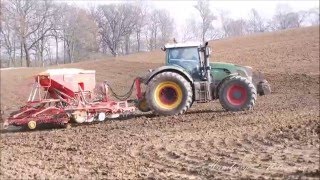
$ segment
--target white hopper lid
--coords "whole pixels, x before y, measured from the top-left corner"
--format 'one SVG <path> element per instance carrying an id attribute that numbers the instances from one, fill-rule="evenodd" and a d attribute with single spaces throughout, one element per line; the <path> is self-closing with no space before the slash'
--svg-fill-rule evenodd
<path id="1" fill-rule="evenodd" d="M 73 68 L 63 68 L 59 69 L 49 69 L 38 74 L 41 75 L 56 75 L 73 74 L 95 74 L 95 70 L 88 70 Z"/>

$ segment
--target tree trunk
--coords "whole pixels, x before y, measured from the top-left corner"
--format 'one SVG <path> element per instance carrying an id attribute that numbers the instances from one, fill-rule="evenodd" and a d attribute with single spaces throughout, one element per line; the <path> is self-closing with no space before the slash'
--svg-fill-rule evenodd
<path id="1" fill-rule="evenodd" d="M 141 37 L 140 39 L 141 34 L 140 36 L 140 31 L 137 31 L 136 35 L 137 39 L 137 52 L 140 52 L 140 41 Z"/>
<path id="2" fill-rule="evenodd" d="M 63 60 L 65 65 L 66 63 L 66 62 L 65 49 L 66 49 L 65 40 L 63 40 Z"/>
<path id="3" fill-rule="evenodd" d="M 154 33 L 154 49 L 158 48 L 157 47 L 157 26 Z"/>
<path id="4" fill-rule="evenodd" d="M 36 54 L 34 61 L 35 62 L 34 66 L 39 67 L 41 67 L 41 63 L 40 50 L 40 45 L 38 42 L 35 46 L 36 48 L 35 52 L 36 50 L 35 54 Z"/>
<path id="5" fill-rule="evenodd" d="M 16 62 L 15 64 L 16 58 L 16 45 L 14 40 L 13 43 L 13 67 L 15 67 L 15 66 Z"/>
<path id="6" fill-rule="evenodd" d="M 125 45 L 125 53 L 127 56 L 130 52 L 129 50 L 130 42 L 130 36 L 128 35 L 126 36 Z"/>
<path id="7" fill-rule="evenodd" d="M 115 57 L 119 56 L 118 55 L 118 47 L 117 42 L 113 42 L 112 47 L 113 48 L 109 48 L 111 52 L 111 54 Z"/>
<path id="8" fill-rule="evenodd" d="M 117 53 L 114 49 L 110 48 L 111 54 L 115 57 L 117 57 Z"/>
<path id="9" fill-rule="evenodd" d="M 205 30 L 203 28 L 202 33 L 202 41 L 204 44 L 205 40 Z"/>
<path id="10" fill-rule="evenodd" d="M 25 53 L 26 59 L 26 66 L 29 67 L 30 67 L 31 63 L 28 49 L 26 44 L 24 41 L 23 45 Z"/>
<path id="11" fill-rule="evenodd" d="M 44 39 L 40 39 L 42 40 L 39 42 L 41 42 L 40 47 L 40 58 L 42 67 L 44 67 L 44 59 L 43 55 L 44 47 Z"/>
<path id="12" fill-rule="evenodd" d="M 58 38 L 56 35 L 55 39 L 56 43 L 56 66 L 58 63 L 58 58 L 59 60 L 58 53 Z"/>
<path id="13" fill-rule="evenodd" d="M 67 52 L 69 63 L 72 63 L 71 58 L 71 51 L 69 47 L 67 50 Z"/>
<path id="14" fill-rule="evenodd" d="M 70 50 L 70 63 L 73 63 L 74 61 L 74 56 L 75 52 L 74 54 L 75 50 L 74 51 L 75 48 L 74 43 L 72 43 Z"/>
<path id="15" fill-rule="evenodd" d="M 20 45 L 20 58 L 21 68 L 23 65 L 23 44 L 21 40 Z"/>

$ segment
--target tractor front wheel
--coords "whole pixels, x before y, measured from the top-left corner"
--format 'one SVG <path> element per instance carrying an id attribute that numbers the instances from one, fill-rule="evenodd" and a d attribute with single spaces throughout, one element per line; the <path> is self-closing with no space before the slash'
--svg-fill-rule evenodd
<path id="1" fill-rule="evenodd" d="M 239 76 L 233 76 L 222 84 L 219 90 L 219 100 L 223 108 L 229 111 L 236 111 L 247 110 L 252 109 L 255 103 L 257 94 L 254 86 L 250 81 L 243 77 Z"/>
<path id="2" fill-rule="evenodd" d="M 189 82 L 182 76 L 177 73 L 171 72 L 164 72 L 157 75 L 149 82 L 146 93 L 146 97 L 147 103 L 150 108 L 155 114 L 162 115 L 173 115 L 182 114 L 186 112 L 191 105 L 192 101 L 192 88 Z"/>

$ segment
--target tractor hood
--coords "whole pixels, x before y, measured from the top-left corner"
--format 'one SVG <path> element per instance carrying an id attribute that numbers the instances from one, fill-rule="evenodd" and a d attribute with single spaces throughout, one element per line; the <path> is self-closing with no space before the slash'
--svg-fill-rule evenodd
<path id="1" fill-rule="evenodd" d="M 231 63 L 221 62 L 210 62 L 211 67 L 212 66 L 215 66 L 217 68 L 223 68 L 227 66 L 235 66 L 235 65 Z"/>
<path id="2" fill-rule="evenodd" d="M 243 66 L 230 63 L 222 62 L 212 62 L 209 64 L 215 68 L 239 68 L 252 69 L 252 67 L 248 66 Z"/>
<path id="3" fill-rule="evenodd" d="M 242 66 L 230 63 L 222 62 L 211 62 L 210 65 L 212 69 L 223 69 L 229 71 L 230 74 L 232 74 L 236 73 L 241 75 L 245 77 L 251 78 L 252 76 L 252 67 L 248 66 Z"/>
<path id="4" fill-rule="evenodd" d="M 252 67 L 248 66 L 242 66 L 230 63 L 220 62 L 211 62 L 210 64 L 213 77 L 218 81 L 223 79 L 230 74 L 239 74 L 239 75 L 247 78 L 248 79 L 256 86 L 258 94 L 263 95 L 269 94 L 271 93 L 271 89 L 270 85 L 262 73 L 257 71 L 253 71 Z"/>

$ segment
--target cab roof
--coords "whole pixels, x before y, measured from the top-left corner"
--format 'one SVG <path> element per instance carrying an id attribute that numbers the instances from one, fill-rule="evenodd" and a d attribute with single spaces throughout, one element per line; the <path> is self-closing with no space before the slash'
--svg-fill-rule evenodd
<path id="1" fill-rule="evenodd" d="M 201 43 L 199 42 L 188 42 L 186 43 L 180 43 L 166 44 L 165 47 L 167 49 L 172 48 L 187 47 L 200 47 L 201 45 Z"/>

